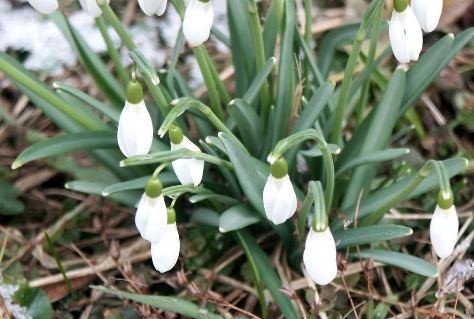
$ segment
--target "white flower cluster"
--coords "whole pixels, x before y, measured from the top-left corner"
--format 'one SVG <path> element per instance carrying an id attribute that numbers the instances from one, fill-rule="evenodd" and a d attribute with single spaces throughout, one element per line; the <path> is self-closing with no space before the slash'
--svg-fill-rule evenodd
<path id="1" fill-rule="evenodd" d="M 183 32 L 186 39 L 191 47 L 195 47 L 200 45 L 206 41 L 209 37 L 211 28 L 214 20 L 214 14 L 212 5 L 210 0 L 191 0 L 186 9 L 183 20 Z M 144 13 L 149 16 L 156 15 L 161 15 L 165 12 L 168 0 L 138 0 L 138 4 Z M 58 0 L 28 0 L 31 6 L 43 14 L 49 14 L 58 9 Z M 95 18 L 101 15 L 101 10 L 98 5 L 96 0 L 79 0 L 83 9 Z"/>
<path id="2" fill-rule="evenodd" d="M 411 7 L 408 3 L 408 0 L 394 0 L 394 7 L 389 26 L 389 36 L 393 54 L 400 63 L 406 63 L 417 60 L 422 49 L 423 41 L 422 31 L 429 32 L 433 31 L 437 26 L 442 12 L 443 0 L 411 0 Z"/>

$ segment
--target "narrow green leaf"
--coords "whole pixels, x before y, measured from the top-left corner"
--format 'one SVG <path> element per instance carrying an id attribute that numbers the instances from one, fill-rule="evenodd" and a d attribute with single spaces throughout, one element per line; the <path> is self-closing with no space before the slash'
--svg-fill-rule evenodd
<path id="1" fill-rule="evenodd" d="M 223 233 L 236 230 L 241 229 L 256 223 L 261 220 L 261 216 L 248 207 L 244 205 L 236 205 L 224 211 L 220 217 L 219 222 L 219 231 Z"/>
<path id="2" fill-rule="evenodd" d="M 303 150 L 299 152 L 302 155 L 308 157 L 321 157 L 322 155 L 322 153 L 319 147 L 317 145 L 307 150 Z M 339 154 L 341 150 L 339 146 L 334 144 L 328 144 L 328 148 L 330 152 L 330 153 L 335 155 Z"/>
<path id="3" fill-rule="evenodd" d="M 109 289 L 102 286 L 91 286 L 91 288 L 101 291 L 105 293 L 112 294 L 122 299 L 128 299 L 143 304 L 149 305 L 158 309 L 180 314 L 191 318 L 202 319 L 222 319 L 224 318 L 211 312 L 205 308 L 202 308 L 195 304 L 189 301 L 184 299 L 166 296 L 142 295 L 125 292 L 122 291 Z"/>
<path id="4" fill-rule="evenodd" d="M 102 191 L 102 196 L 109 196 L 114 193 L 126 191 L 131 190 L 143 190 L 146 184 L 151 176 L 146 176 L 118 183 L 105 187 Z M 163 172 L 159 174 L 159 178 L 163 186 L 174 185 L 178 182 L 176 177 L 173 173 L 167 172 Z"/>
<path id="5" fill-rule="evenodd" d="M 16 215 L 21 214 L 24 210 L 24 204 L 17 200 L 17 198 L 20 194 L 20 191 L 8 182 L 0 181 L 0 215 Z"/>
<path id="6" fill-rule="evenodd" d="M 354 228 L 345 230 L 341 230 L 334 232 L 334 236 L 336 243 L 337 249 L 341 249 L 350 246 L 367 244 L 399 238 L 405 237 L 410 235 L 413 233 L 412 229 L 404 226 L 396 225 L 372 225 L 370 226 Z"/>
<path id="7" fill-rule="evenodd" d="M 391 161 L 397 158 L 407 154 L 411 151 L 406 148 L 394 148 L 392 149 L 387 149 L 373 152 L 365 155 L 363 154 L 347 162 L 336 170 L 336 176 L 340 175 L 349 170 L 355 167 L 367 164 L 374 163 L 379 163 L 385 161 Z"/>
<path id="8" fill-rule="evenodd" d="M 65 188 L 71 190 L 83 193 L 97 195 L 101 196 L 103 191 L 107 186 L 107 184 L 102 182 L 82 181 L 70 181 L 65 184 Z M 127 191 L 119 194 L 114 194 L 107 197 L 120 203 L 122 203 L 130 207 L 134 207 L 138 202 L 143 192 L 141 191 Z"/>
<path id="9" fill-rule="evenodd" d="M 98 55 L 94 53 L 78 32 L 74 29 L 65 16 L 58 12 L 56 12 L 50 15 L 53 20 L 64 34 L 75 51 L 81 63 L 94 80 L 97 85 L 103 94 L 108 97 L 112 104 L 119 107 L 125 100 L 125 91 L 107 68 Z"/>
<path id="10" fill-rule="evenodd" d="M 239 201 L 234 198 L 225 195 L 217 194 L 200 194 L 198 195 L 194 195 L 189 197 L 189 202 L 193 204 L 198 203 L 205 200 L 209 200 L 214 202 L 218 202 L 227 205 L 235 205 L 239 203 Z"/>
<path id="11" fill-rule="evenodd" d="M 31 288 L 26 285 L 22 285 L 15 293 L 13 297 L 14 301 L 22 307 L 26 308 L 28 317 L 34 319 L 48 319 L 53 317 L 54 312 L 49 299 L 45 292 L 39 288 Z"/>
<path id="12" fill-rule="evenodd" d="M 270 292 L 275 302 L 278 306 L 283 315 L 284 318 L 289 319 L 295 319 L 300 318 L 289 298 L 281 292 L 282 287 L 282 283 L 274 269 L 272 264 L 265 253 L 261 249 L 253 237 L 245 230 L 238 230 L 236 233 L 242 245 L 244 245 L 248 250 L 247 258 L 253 259 L 261 279 Z"/>
<path id="13" fill-rule="evenodd" d="M 406 90 L 403 98 L 402 107 L 399 113 L 404 113 L 412 104 L 426 89 L 452 59 L 474 36 L 474 26 L 464 31 L 454 38 L 452 34 L 447 35 L 433 45 L 428 51 L 421 55 L 417 62 L 413 65 L 407 73 Z"/>
<path id="14" fill-rule="evenodd" d="M 220 215 L 212 209 L 204 207 L 198 207 L 192 211 L 191 217 L 191 221 L 195 223 L 218 228 L 219 226 L 219 221 Z"/>
<path id="15" fill-rule="evenodd" d="M 165 151 L 153 153 L 146 155 L 139 155 L 130 157 L 121 161 L 119 166 L 132 166 L 150 164 L 167 162 L 175 160 L 184 158 L 189 159 L 197 159 L 201 160 L 218 165 L 223 165 L 229 167 L 233 167 L 229 162 L 208 154 L 200 152 L 196 152 L 185 149 L 180 149 L 173 151 Z"/>
<path id="16" fill-rule="evenodd" d="M 56 82 L 53 83 L 53 87 L 58 90 L 66 93 L 83 102 L 92 107 L 111 119 L 116 123 L 119 121 L 120 113 L 115 109 L 105 104 L 85 93 L 71 86 L 64 83 Z"/>
<path id="17" fill-rule="evenodd" d="M 263 215 L 264 213 L 262 195 L 264 186 L 269 174 L 269 167 L 249 155 L 243 150 L 230 138 L 225 133 L 220 133 L 219 137 L 224 144 L 231 162 L 233 166 L 242 189 L 255 209 Z"/>
<path id="18" fill-rule="evenodd" d="M 135 49 L 131 51 L 130 50 L 129 54 L 131 58 L 136 64 L 142 76 L 146 77 L 152 84 L 156 86 L 160 83 L 160 80 L 154 68 L 148 60 L 139 49 Z"/>
<path id="19" fill-rule="evenodd" d="M 429 277 L 436 277 L 438 274 L 436 267 L 430 263 L 420 258 L 405 254 L 397 252 L 382 250 L 364 250 L 357 254 L 352 254 L 354 257 L 359 256 L 365 258 L 372 258 L 376 261 L 395 266 L 402 268 L 414 273 Z"/>
<path id="20" fill-rule="evenodd" d="M 262 122 L 259 116 L 256 112 L 254 108 L 248 104 L 243 100 L 239 99 L 235 99 L 230 102 L 227 108 L 231 118 L 235 121 L 238 130 L 242 138 L 243 143 L 247 148 L 251 154 L 259 155 L 261 148 L 258 142 L 263 134 L 263 127 Z"/>
<path id="21" fill-rule="evenodd" d="M 263 67 L 253 80 L 248 89 L 242 97 L 242 100 L 250 104 L 254 103 L 258 97 L 259 92 L 261 88 L 267 80 L 268 76 L 270 75 L 273 70 L 276 63 L 276 58 L 272 57 L 268 59 Z"/>
<path id="22" fill-rule="evenodd" d="M 53 137 L 41 142 L 36 143 L 25 150 L 20 154 L 12 164 L 12 169 L 16 169 L 27 163 L 35 160 L 53 156 L 61 155 L 66 153 L 75 151 L 96 149 L 115 148 L 117 147 L 117 142 L 115 134 L 112 132 L 98 132 L 87 132 L 73 133 L 65 135 Z"/>

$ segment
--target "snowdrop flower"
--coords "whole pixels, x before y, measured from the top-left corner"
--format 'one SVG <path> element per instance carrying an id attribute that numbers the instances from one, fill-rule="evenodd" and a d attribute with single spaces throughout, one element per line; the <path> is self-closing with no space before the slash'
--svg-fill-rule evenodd
<path id="1" fill-rule="evenodd" d="M 163 15 L 165 11 L 167 3 L 167 0 L 138 0 L 139 5 L 141 9 L 146 15 L 151 16 L 155 14 L 159 16 Z"/>
<path id="2" fill-rule="evenodd" d="M 438 204 L 432 217 L 430 225 L 430 237 L 432 245 L 437 255 L 441 258 L 446 258 L 453 252 L 457 239 L 459 223 L 455 207 L 452 203 L 448 208 L 441 208 L 439 204 Z"/>
<path id="3" fill-rule="evenodd" d="M 316 231 L 311 227 L 307 237 L 303 257 L 303 261 L 307 271 L 312 280 L 317 284 L 322 285 L 326 285 L 332 281 L 336 277 L 337 273 L 336 250 L 335 242 L 329 227 L 322 231 Z"/>
<path id="4" fill-rule="evenodd" d="M 102 13 L 101 9 L 100 8 L 97 3 L 97 0 L 79 0 L 81 7 L 90 15 L 95 18 L 101 15 Z M 109 1 L 110 0 L 107 0 L 107 4 Z"/>
<path id="5" fill-rule="evenodd" d="M 204 160 L 190 159 L 180 159 L 172 161 L 172 165 L 173 169 L 178 179 L 182 185 L 192 185 L 196 186 L 200 184 L 203 176 L 204 164 Z M 170 129 L 169 133 L 171 144 L 171 151 L 182 149 L 186 149 L 195 152 L 201 152 L 201 150 L 184 135 L 179 127 L 173 125 Z"/>
<path id="6" fill-rule="evenodd" d="M 208 39 L 210 34 L 210 30 L 212 26 L 214 17 L 213 16 L 213 10 L 211 2 L 208 0 L 191 0 L 188 6 L 187 6 L 183 20 L 183 32 L 186 39 L 191 47 L 195 47 L 200 45 Z"/>
<path id="7" fill-rule="evenodd" d="M 437 26 L 440 19 L 441 14 L 443 5 L 443 0 L 412 0 L 411 2 L 413 10 L 417 18 L 420 25 L 425 32 L 430 32 L 434 30 Z"/>
<path id="8" fill-rule="evenodd" d="M 162 185 L 158 178 L 151 178 L 145 187 L 145 191 L 139 203 L 135 217 L 135 224 L 141 236 L 152 243 L 159 242 L 163 237 L 167 223 L 168 217 L 166 205 L 162 193 Z"/>
<path id="9" fill-rule="evenodd" d="M 392 50 L 397 60 L 401 63 L 409 63 L 411 60 L 416 61 L 418 58 L 422 48 L 423 40 L 421 28 L 411 7 L 407 4 L 407 0 L 394 0 L 394 8 L 389 26 L 389 36 Z"/>
<path id="10" fill-rule="evenodd" d="M 29 4 L 36 10 L 43 14 L 49 14 L 55 11 L 58 7 L 58 1 L 56 0 L 28 0 Z"/>
<path id="11" fill-rule="evenodd" d="M 274 162 L 271 167 L 271 173 L 264 187 L 263 194 L 263 200 L 264 208 L 267 218 L 271 220 L 275 224 L 281 224 L 291 217 L 296 212 L 297 200 L 296 195 L 291 182 L 287 173 L 287 164 L 285 158 L 280 158 Z"/>
<path id="12" fill-rule="evenodd" d="M 160 241 L 155 243 L 151 243 L 151 251 L 152 261 L 155 268 L 159 272 L 163 273 L 172 269 L 175 265 L 177 261 L 179 256 L 180 246 L 180 242 L 176 224 L 175 219 L 175 212 L 173 208 L 169 208 L 168 213 L 168 223 L 165 228 L 164 233 Z"/>
<path id="13" fill-rule="evenodd" d="M 131 81 L 127 88 L 127 100 L 123 109 L 120 115 L 117 136 L 119 147 L 122 153 L 127 157 L 138 155 L 144 155 L 149 153 L 152 144 L 153 136 L 153 127 L 150 115 L 143 100 L 143 87 L 136 81 Z"/>

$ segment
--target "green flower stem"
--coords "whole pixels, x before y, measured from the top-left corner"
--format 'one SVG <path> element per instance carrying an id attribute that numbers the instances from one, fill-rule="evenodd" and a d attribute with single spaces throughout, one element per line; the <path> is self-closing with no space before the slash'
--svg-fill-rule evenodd
<path id="1" fill-rule="evenodd" d="M 186 8 L 183 0 L 171 0 L 172 3 L 179 15 L 181 19 L 183 19 L 185 11 Z"/>
<path id="2" fill-rule="evenodd" d="M 262 29 L 260 23 L 260 19 L 257 6 L 255 0 L 248 0 L 248 10 L 250 14 L 251 20 L 251 26 L 252 34 L 253 46 L 255 50 L 255 56 L 257 71 L 257 73 L 264 68 L 265 64 L 265 54 L 263 40 L 263 34 Z M 265 120 L 267 119 L 270 105 L 270 94 L 268 82 L 265 80 L 260 90 L 260 97 L 262 105 L 263 113 L 263 117 Z"/>
<path id="3" fill-rule="evenodd" d="M 121 39 L 123 43 L 129 51 L 135 50 L 136 46 L 118 17 L 117 17 L 106 0 L 97 0 L 97 3 L 102 11 L 104 15 Z"/>
<path id="4" fill-rule="evenodd" d="M 430 175 L 433 169 L 437 171 L 440 184 L 440 188 L 442 189 L 442 192 L 448 190 L 450 193 L 449 179 L 443 163 L 438 162 L 433 160 L 430 160 L 425 163 L 413 178 L 410 182 L 398 195 L 394 197 L 378 210 L 379 213 L 384 213 L 410 195 L 423 181 L 426 178 Z M 364 224 L 368 224 L 374 222 L 369 215 L 368 220 L 364 221 Z M 380 214 L 376 212 L 374 215 L 377 220 Z"/>
<path id="5" fill-rule="evenodd" d="M 206 50 L 204 50 L 204 51 L 209 68 L 217 87 L 217 89 L 223 102 L 223 104 L 228 104 L 231 100 L 232 99 L 229 93 L 228 92 L 226 87 L 223 82 L 220 78 L 215 65 Z"/>
<path id="6" fill-rule="evenodd" d="M 171 109 L 168 115 L 167 115 L 158 131 L 158 136 L 163 137 L 173 124 L 177 118 L 181 115 L 187 110 L 192 108 L 196 109 L 202 113 L 216 128 L 218 130 L 225 133 L 231 137 L 236 143 L 242 147 L 242 149 L 247 150 L 240 141 L 229 129 L 213 112 L 213 110 L 198 100 L 191 98 L 182 98 L 172 102 L 173 107 Z"/>
<path id="7" fill-rule="evenodd" d="M 370 45 L 367 57 L 365 61 L 366 66 L 370 65 L 373 61 L 375 57 L 376 49 L 379 41 L 379 37 L 381 29 L 382 20 L 383 14 L 383 6 L 379 6 L 381 7 L 375 12 L 375 18 L 374 25 L 372 29 L 371 36 Z M 362 120 L 365 113 L 365 108 L 368 104 L 370 84 L 370 80 L 367 80 L 364 84 L 362 90 L 362 94 L 356 113 L 357 121 L 358 125 Z"/>
<path id="8" fill-rule="evenodd" d="M 115 67 L 118 76 L 124 88 L 130 80 L 128 74 L 121 61 L 120 56 L 109 34 L 103 17 L 100 16 L 95 19 L 97 25 L 106 45 L 109 54 Z"/>
<path id="9" fill-rule="evenodd" d="M 211 107 L 212 109 L 219 119 L 224 119 L 224 114 L 221 105 L 220 99 L 211 69 L 208 63 L 204 46 L 201 45 L 192 49 L 194 54 L 196 58 L 205 82 L 208 91 Z"/>
<path id="10" fill-rule="evenodd" d="M 304 37 L 306 42 L 309 47 L 311 47 L 312 37 L 312 24 L 313 20 L 312 15 L 312 0 L 304 0 L 304 4 L 305 22 L 305 30 Z"/>
<path id="11" fill-rule="evenodd" d="M 336 144 L 340 141 L 342 134 L 342 129 L 346 107 L 352 82 L 352 79 L 361 48 L 367 34 L 370 23 L 373 21 L 373 16 L 377 11 L 376 9 L 383 4 L 383 0 L 378 0 L 373 2 L 367 11 L 364 17 L 353 44 L 353 48 L 346 66 L 344 73 L 344 77 L 341 85 L 341 89 L 336 108 L 336 118 L 332 132 L 330 142 Z"/>
<path id="12" fill-rule="evenodd" d="M 100 127 L 92 121 L 83 116 L 48 88 L 28 76 L 28 74 L 22 72 L 9 63 L 4 59 L 0 57 L 0 70 L 4 72 L 10 79 L 24 86 L 59 110 L 85 128 L 91 130 L 96 130 L 104 127 Z"/>
<path id="13" fill-rule="evenodd" d="M 129 35 L 127 31 L 119 19 L 110 7 L 108 3 L 104 0 L 97 0 L 98 4 L 107 20 L 119 36 L 124 44 L 130 52 L 135 51 L 137 47 Z M 165 96 L 160 87 L 152 82 L 152 81 L 149 77 L 145 76 L 144 79 L 147 86 L 153 98 L 157 104 L 161 112 L 166 115 L 168 111 L 168 101 Z"/>
<path id="14" fill-rule="evenodd" d="M 315 199 L 314 204 L 315 208 L 315 212 L 313 221 L 312 226 L 315 231 L 320 232 L 325 230 L 328 226 L 328 213 L 326 209 L 323 190 L 320 181 L 316 181 L 315 186 L 310 190 L 314 192 L 313 196 Z"/>
<path id="15" fill-rule="evenodd" d="M 283 156 L 284 153 L 292 147 L 307 140 L 315 140 L 322 153 L 325 170 L 326 187 L 325 194 L 325 203 L 327 208 L 330 209 L 332 202 L 334 191 L 334 184 L 335 180 L 334 165 L 333 159 L 327 143 L 320 133 L 314 129 L 309 129 L 292 134 L 284 139 L 279 141 L 267 158 L 267 161 L 272 164 L 274 161 Z"/>
<path id="16" fill-rule="evenodd" d="M 308 191 L 304 200 L 301 208 L 298 214 L 297 223 L 298 231 L 297 233 L 299 237 L 300 242 L 303 242 L 305 233 L 305 227 L 307 223 L 308 214 L 315 200 L 316 189 L 316 182 L 311 180 L 308 184 Z"/>
<path id="17" fill-rule="evenodd" d="M 450 186 L 450 182 L 446 168 L 443 163 L 438 161 L 431 160 L 428 162 L 431 162 L 435 169 L 438 176 L 439 181 L 440 185 L 440 189 L 441 199 L 447 201 L 448 201 L 453 198 L 452 197 L 452 191 Z M 448 207 L 443 207 L 441 208 L 447 209 L 451 205 L 448 205 Z"/>
<path id="18" fill-rule="evenodd" d="M 157 167 L 152 175 L 152 178 L 158 178 L 159 173 L 171 163 L 168 161 L 166 162 L 165 162 L 161 164 Z"/>

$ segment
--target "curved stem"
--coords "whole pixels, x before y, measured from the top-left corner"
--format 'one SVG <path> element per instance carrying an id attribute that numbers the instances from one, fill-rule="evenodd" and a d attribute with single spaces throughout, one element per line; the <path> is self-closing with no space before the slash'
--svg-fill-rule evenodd
<path id="1" fill-rule="evenodd" d="M 160 172 L 170 164 L 170 162 L 168 161 L 166 162 L 165 162 L 161 164 L 157 167 L 152 175 L 152 178 L 157 178 Z"/>
<path id="2" fill-rule="evenodd" d="M 292 147 L 307 140 L 315 140 L 322 153 L 325 170 L 325 177 L 326 185 L 325 196 L 326 208 L 330 209 L 333 199 L 335 178 L 333 158 L 327 143 L 320 133 L 314 129 L 306 129 L 308 130 L 301 131 L 291 135 L 284 139 L 279 141 L 267 158 L 267 161 L 271 164 L 288 150 Z"/>

